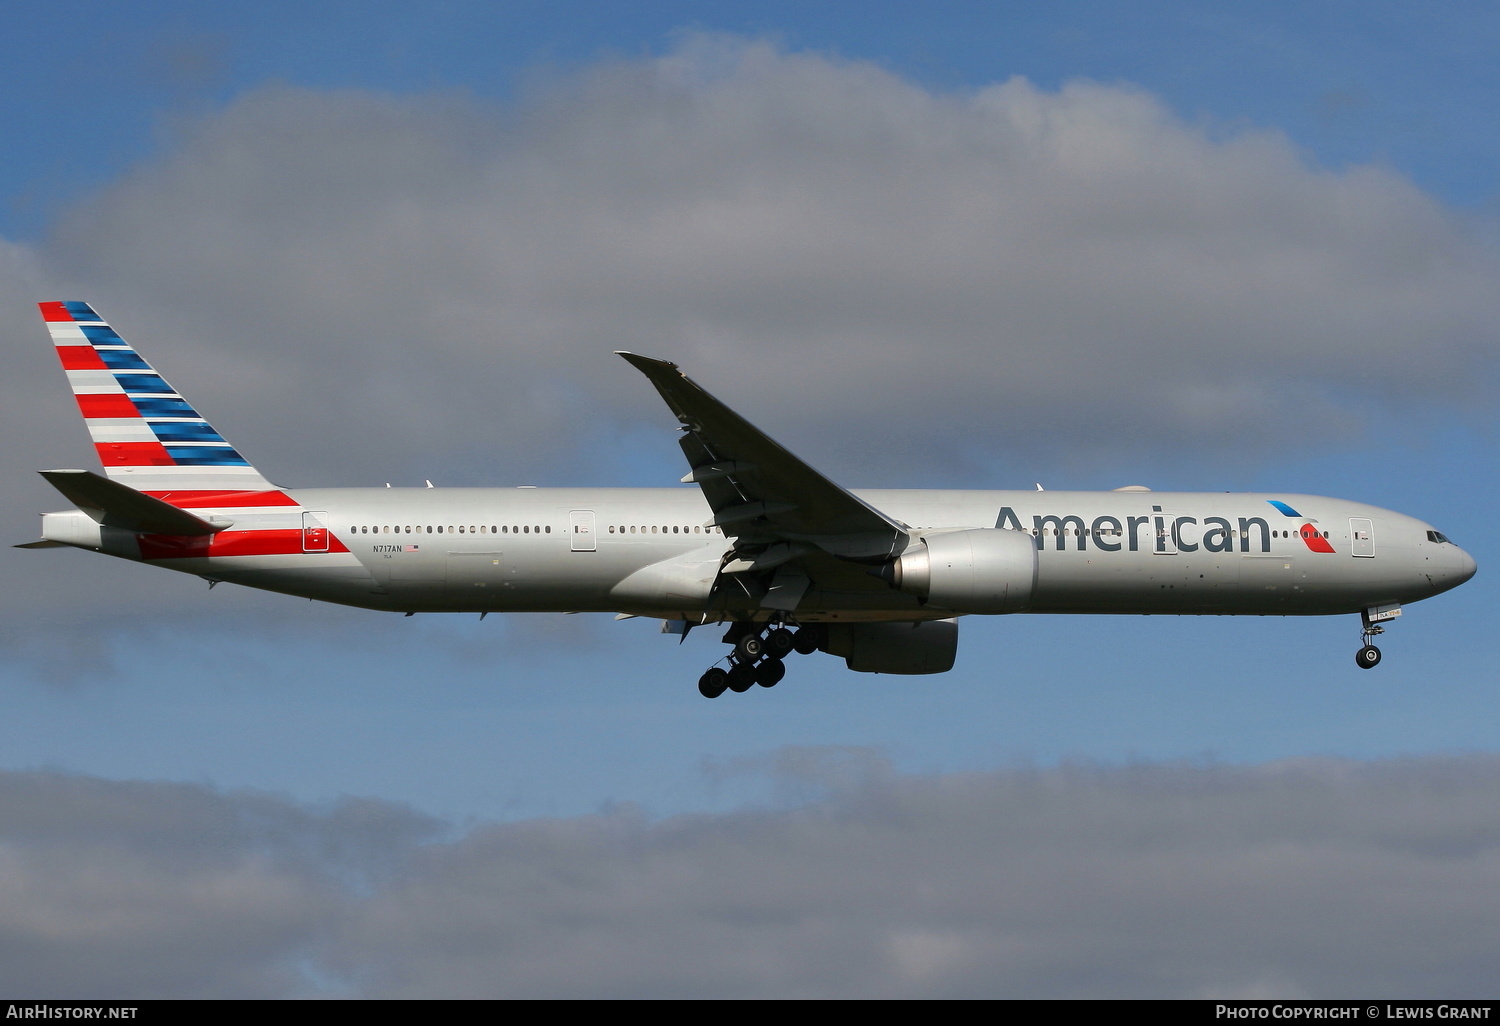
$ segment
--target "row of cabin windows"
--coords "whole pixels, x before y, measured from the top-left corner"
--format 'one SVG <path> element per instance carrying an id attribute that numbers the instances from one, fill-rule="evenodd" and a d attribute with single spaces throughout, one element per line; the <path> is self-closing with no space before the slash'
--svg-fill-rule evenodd
<path id="1" fill-rule="evenodd" d="M 515 525 L 482 525 L 456 526 L 450 525 L 445 528 L 448 534 L 549 534 L 553 531 L 550 526 Z M 351 534 L 442 534 L 446 532 L 444 526 L 382 525 L 384 526 L 357 526 L 351 528 Z"/>
<path id="2" fill-rule="evenodd" d="M 457 526 L 449 525 L 445 530 L 450 534 L 534 534 L 552 533 L 551 526 L 515 525 L 481 525 Z M 444 526 L 381 525 L 351 527 L 351 534 L 392 534 L 444 534 Z M 629 534 L 671 534 L 703 533 L 705 528 L 697 526 L 691 528 L 675 526 L 641 526 L 609 525 L 608 533 Z M 1124 535 L 1122 530 L 1099 529 L 1095 531 L 1053 528 L 1050 533 L 1052 537 L 1064 536 L 1077 537 L 1091 534 L 1096 537 Z M 1327 539 L 1330 535 L 1328 531 L 1319 532 L 1304 530 L 1300 532 L 1302 538 L 1320 537 Z M 1278 533 L 1281 538 L 1291 538 L 1292 532 L 1283 530 Z M 1047 535 L 1047 530 L 1033 529 L 1033 535 Z M 1249 532 L 1243 529 L 1239 533 L 1240 539 L 1247 539 Z M 717 533 L 718 529 L 711 527 L 706 529 L 710 533 Z M 1278 532 L 1273 530 L 1270 537 L 1277 537 Z"/>
<path id="3" fill-rule="evenodd" d="M 701 526 L 690 527 L 684 526 L 660 526 L 656 525 L 640 526 L 611 525 L 607 528 L 609 533 L 627 534 L 664 534 L 668 533 L 677 534 L 685 534 L 718 533 L 718 529 L 713 527 L 705 528 Z"/>
<path id="4" fill-rule="evenodd" d="M 460 525 L 456 526 L 448 525 L 445 531 L 450 534 L 552 534 L 552 526 L 514 525 Z M 717 528 L 674 526 L 622 526 L 609 525 L 609 533 L 630 534 L 660 534 L 717 533 Z M 351 528 L 351 534 L 445 534 L 444 526 L 383 525 L 379 526 L 356 526 Z M 574 532 L 580 534 L 581 528 L 575 525 Z"/>

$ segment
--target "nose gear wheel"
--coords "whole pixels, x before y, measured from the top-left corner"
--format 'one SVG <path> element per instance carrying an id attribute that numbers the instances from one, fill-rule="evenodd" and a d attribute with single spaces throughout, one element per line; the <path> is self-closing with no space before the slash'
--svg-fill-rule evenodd
<path id="1" fill-rule="evenodd" d="M 1372 639 L 1384 632 L 1384 625 L 1370 622 L 1368 614 L 1362 614 L 1362 646 L 1356 654 L 1356 664 L 1363 669 L 1372 669 L 1381 661 L 1382 655 L 1381 650 L 1372 643 Z"/>

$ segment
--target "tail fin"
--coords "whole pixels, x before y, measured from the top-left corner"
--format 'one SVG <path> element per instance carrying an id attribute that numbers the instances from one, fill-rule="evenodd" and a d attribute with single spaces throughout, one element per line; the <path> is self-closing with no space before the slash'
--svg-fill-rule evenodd
<path id="1" fill-rule="evenodd" d="M 251 492 L 275 488 L 203 418 L 87 304 L 79 301 L 41 302 L 40 307 L 107 476 L 137 490 L 153 492 L 216 491 Z"/>

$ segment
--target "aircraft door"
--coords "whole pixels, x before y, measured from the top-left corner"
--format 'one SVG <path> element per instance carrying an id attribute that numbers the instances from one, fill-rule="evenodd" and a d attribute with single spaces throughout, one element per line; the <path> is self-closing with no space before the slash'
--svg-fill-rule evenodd
<path id="1" fill-rule="evenodd" d="M 1153 554 L 1178 555 L 1179 551 L 1175 515 L 1171 510 L 1164 511 L 1159 507 L 1153 507 L 1152 527 L 1154 536 Z"/>
<path id="2" fill-rule="evenodd" d="M 324 520 L 326 512 L 304 512 L 302 516 L 302 552 L 329 552 L 329 532 Z"/>
<path id="3" fill-rule="evenodd" d="M 596 551 L 595 526 L 595 512 L 591 510 L 572 510 L 570 514 L 570 527 L 571 551 Z"/>
<path id="4" fill-rule="evenodd" d="M 1373 534 L 1373 521 L 1368 518 L 1350 518 L 1351 555 L 1358 557 L 1373 557 L 1375 553 Z"/>

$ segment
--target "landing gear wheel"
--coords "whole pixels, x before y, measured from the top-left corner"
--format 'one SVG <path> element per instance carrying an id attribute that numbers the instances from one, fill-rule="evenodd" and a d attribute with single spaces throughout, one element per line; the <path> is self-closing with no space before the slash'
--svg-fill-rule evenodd
<path id="1" fill-rule="evenodd" d="M 1374 667 L 1381 661 L 1382 653 L 1378 648 L 1372 645 L 1366 645 L 1359 650 L 1356 656 L 1357 665 L 1364 669 L 1370 669 Z"/>
<path id="2" fill-rule="evenodd" d="M 740 637 L 735 644 L 735 653 L 744 664 L 752 663 L 759 659 L 763 653 L 765 648 L 763 640 L 755 634 L 747 634 Z"/>
<path id="3" fill-rule="evenodd" d="M 717 667 L 712 667 L 701 676 L 698 683 L 698 689 L 705 698 L 715 698 L 722 694 L 728 685 L 728 674 L 724 669 Z"/>
<path id="4" fill-rule="evenodd" d="M 763 687 L 768 688 L 775 686 L 784 676 L 786 671 L 784 662 L 779 658 L 767 655 L 754 669 L 755 681 Z"/>
<path id="5" fill-rule="evenodd" d="M 819 625 L 805 625 L 798 630 L 794 636 L 793 647 L 800 654 L 809 655 L 819 650 L 826 636 L 826 631 Z"/>
<path id="6" fill-rule="evenodd" d="M 792 652 L 795 644 L 795 635 L 789 630 L 783 627 L 779 627 L 770 631 L 765 638 L 765 650 L 768 657 L 783 658 Z"/>
<path id="7" fill-rule="evenodd" d="M 755 667 L 749 663 L 742 662 L 734 664 L 727 674 L 727 685 L 730 690 L 736 693 L 742 693 L 748 690 L 756 681 Z"/>

